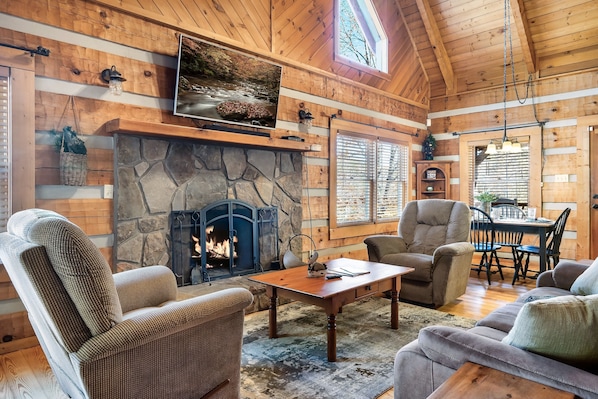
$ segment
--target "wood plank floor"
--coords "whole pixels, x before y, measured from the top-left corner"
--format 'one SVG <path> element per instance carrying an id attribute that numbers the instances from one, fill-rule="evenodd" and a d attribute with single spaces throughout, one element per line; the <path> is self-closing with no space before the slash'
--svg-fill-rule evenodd
<path id="1" fill-rule="evenodd" d="M 9 399 L 67 399 L 66 395 L 61 391 L 42 351 L 38 345 L 34 347 L 0 355 L 0 398 Z M 505 269 L 505 280 L 499 281 L 498 275 L 493 275 L 492 285 L 488 286 L 483 272 L 478 279 L 477 273 L 472 273 L 468 283 L 467 292 L 456 301 L 439 309 L 443 311 L 457 315 L 474 319 L 479 319 L 486 315 L 496 308 L 513 301 L 516 297 L 534 287 L 536 280 L 528 280 L 511 285 L 512 274 L 509 269 Z M 391 389 L 379 399 L 393 399 L 393 391 Z"/>

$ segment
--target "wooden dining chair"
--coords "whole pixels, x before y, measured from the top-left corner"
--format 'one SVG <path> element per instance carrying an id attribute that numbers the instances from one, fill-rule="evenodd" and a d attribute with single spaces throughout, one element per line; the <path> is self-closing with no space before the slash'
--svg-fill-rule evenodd
<path id="1" fill-rule="evenodd" d="M 511 250 L 513 264 L 512 268 L 516 268 L 518 257 L 515 249 L 521 245 L 524 233 L 522 232 L 509 231 L 495 230 L 495 244 L 512 249 Z M 495 219 L 498 212 L 500 219 L 526 219 L 526 213 L 522 209 L 515 205 L 509 204 L 500 204 L 492 207 L 492 215 Z M 497 265 L 500 263 L 498 256 L 496 256 Z"/>
<path id="2" fill-rule="evenodd" d="M 560 246 L 565 228 L 566 222 L 571 210 L 570 208 L 566 208 L 559 216 L 555 222 L 554 227 L 548 233 L 546 239 L 546 270 L 553 268 L 557 265 L 560 259 Z M 518 264 L 516 266 L 513 282 L 518 279 L 520 272 L 525 280 L 527 274 L 531 255 L 539 255 L 540 250 L 538 246 L 532 245 L 520 245 L 514 249 L 517 253 Z M 522 267 L 522 261 L 526 255 L 525 266 Z"/>
<path id="3" fill-rule="evenodd" d="M 482 254 L 477 270 L 478 277 L 483 267 L 485 268 L 489 285 L 491 285 L 491 274 L 496 273 L 491 271 L 493 257 L 497 261 L 496 265 L 502 279 L 504 279 L 501 266 L 498 262 L 496 251 L 502 247 L 495 243 L 495 228 L 492 218 L 487 213 L 480 209 L 475 207 L 471 207 L 471 211 L 472 215 L 471 219 L 470 242 L 474 247 L 475 251 Z"/>

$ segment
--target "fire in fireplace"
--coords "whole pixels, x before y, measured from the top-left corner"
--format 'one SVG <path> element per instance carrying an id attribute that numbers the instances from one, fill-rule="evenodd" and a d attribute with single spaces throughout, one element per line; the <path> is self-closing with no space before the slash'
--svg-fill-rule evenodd
<path id="1" fill-rule="evenodd" d="M 254 273 L 264 269 L 264 265 L 269 264 L 278 258 L 277 207 L 257 208 L 238 200 L 222 200 L 209 205 L 199 210 L 171 212 L 172 267 L 180 285 L 195 284 L 221 278 Z"/>

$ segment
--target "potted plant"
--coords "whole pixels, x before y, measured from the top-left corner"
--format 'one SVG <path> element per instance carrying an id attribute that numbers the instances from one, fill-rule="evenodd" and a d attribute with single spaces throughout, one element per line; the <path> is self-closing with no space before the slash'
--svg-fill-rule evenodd
<path id="1" fill-rule="evenodd" d="M 486 190 L 474 197 L 474 198 L 482 203 L 482 210 L 487 213 L 490 214 L 491 203 L 497 200 L 498 198 L 497 194 L 492 193 L 487 190 Z"/>
<path id="2" fill-rule="evenodd" d="M 60 152 L 60 176 L 61 184 L 68 185 L 73 185 L 80 186 L 85 184 L 87 173 L 87 150 L 84 141 L 79 138 L 76 131 L 70 126 L 66 126 L 59 132 L 54 129 L 50 132 L 54 135 L 54 144 L 57 151 Z"/>
<path id="3" fill-rule="evenodd" d="M 433 160 L 433 153 L 436 148 L 437 144 L 436 145 L 436 140 L 431 133 L 428 133 L 422 144 L 422 152 L 424 156 L 424 160 Z"/>

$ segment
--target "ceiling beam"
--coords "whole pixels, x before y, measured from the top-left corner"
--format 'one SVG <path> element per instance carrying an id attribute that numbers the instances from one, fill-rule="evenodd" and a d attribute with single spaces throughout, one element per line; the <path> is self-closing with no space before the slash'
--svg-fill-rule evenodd
<path id="1" fill-rule="evenodd" d="M 519 38 L 523 56 L 526 64 L 528 73 L 533 75 L 536 71 L 536 60 L 534 44 L 531 37 L 531 33 L 523 2 L 523 0 L 510 0 L 511 4 L 511 8 L 514 20 Z"/>
<path id="2" fill-rule="evenodd" d="M 427 33 L 430 42 L 435 55 L 447 89 L 447 94 L 452 94 L 456 92 L 456 81 L 451 62 L 445 47 L 437 24 L 432 10 L 427 0 L 416 0 L 416 3 Z"/>

